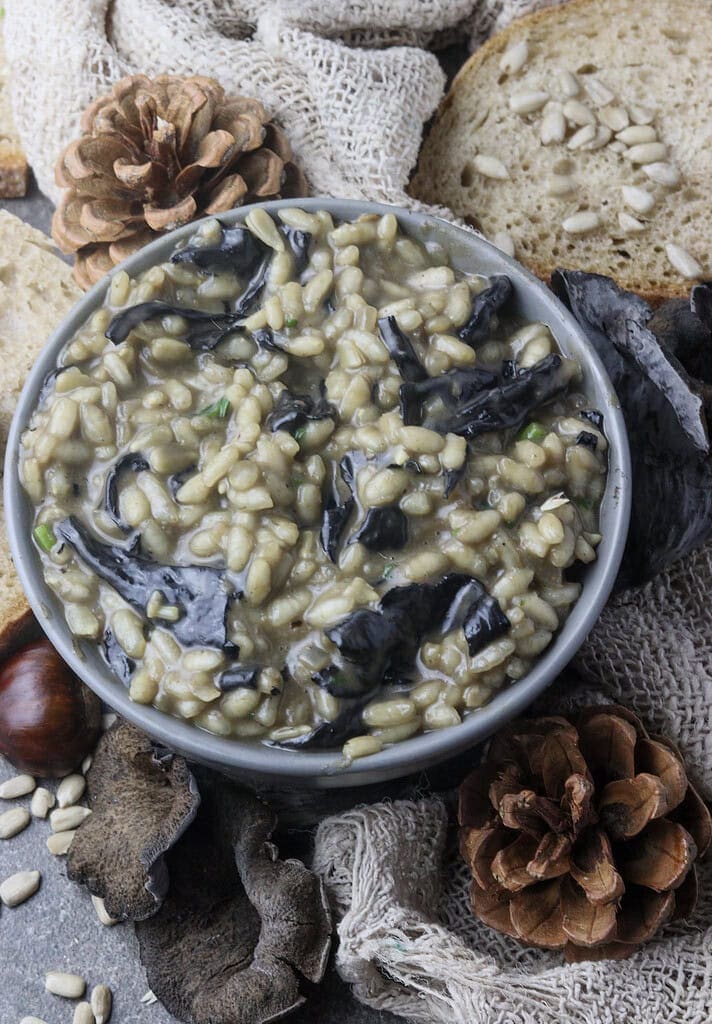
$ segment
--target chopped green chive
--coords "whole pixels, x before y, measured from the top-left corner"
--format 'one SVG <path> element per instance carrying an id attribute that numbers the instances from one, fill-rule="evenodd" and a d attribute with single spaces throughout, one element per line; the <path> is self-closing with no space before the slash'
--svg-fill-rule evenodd
<path id="1" fill-rule="evenodd" d="M 305 481 L 303 477 L 295 474 L 292 478 L 292 482 L 293 486 L 297 488 L 301 486 Z"/>
<path id="2" fill-rule="evenodd" d="M 306 426 L 301 426 L 296 429 L 293 436 L 298 443 L 301 443 L 306 434 L 307 429 Z"/>
<path id="3" fill-rule="evenodd" d="M 396 568 L 396 563 L 388 563 L 385 567 L 382 575 L 384 579 L 388 579 L 392 574 Z"/>
<path id="4" fill-rule="evenodd" d="M 542 424 L 536 421 L 532 421 L 518 432 L 517 437 L 517 441 L 528 440 L 534 442 L 540 442 L 545 438 L 548 432 L 547 428 Z"/>
<path id="5" fill-rule="evenodd" d="M 573 500 L 576 505 L 580 508 L 587 510 L 591 510 L 593 507 L 593 503 L 591 500 L 583 498 L 574 498 Z"/>
<path id="6" fill-rule="evenodd" d="M 49 552 L 54 546 L 56 542 L 55 536 L 51 528 L 44 524 L 36 527 L 33 531 L 33 535 L 37 543 L 42 550 Z"/>
<path id="7" fill-rule="evenodd" d="M 295 318 L 288 318 L 284 321 L 287 328 L 296 328 L 299 321 Z"/>
<path id="8" fill-rule="evenodd" d="M 216 402 L 198 411 L 195 415 L 221 419 L 226 417 L 232 408 L 228 399 L 223 397 Z"/>

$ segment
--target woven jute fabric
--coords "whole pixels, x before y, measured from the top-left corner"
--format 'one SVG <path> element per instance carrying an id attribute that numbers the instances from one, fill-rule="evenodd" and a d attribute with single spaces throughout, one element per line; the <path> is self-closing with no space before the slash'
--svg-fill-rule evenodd
<path id="1" fill-rule="evenodd" d="M 457 1024 L 705 1024 L 712 1019 L 712 865 L 709 858 L 700 871 L 700 898 L 693 918 L 669 927 L 628 961 L 565 965 L 558 953 L 526 949 L 475 920 L 469 905 L 470 870 L 459 858 L 442 799 L 373 804 L 323 821 L 316 838 L 316 869 L 324 877 L 339 919 L 338 968 L 364 1002 L 418 1021 Z M 576 678 L 569 673 L 540 700 L 537 711 L 566 712 L 591 703 L 620 702 L 635 710 L 651 730 L 677 742 L 689 766 L 689 775 L 708 799 L 712 794 L 712 544 L 686 558 L 642 588 L 624 592 L 611 600 L 575 660 Z"/>
<path id="2" fill-rule="evenodd" d="M 228 91 L 258 96 L 287 131 L 314 193 L 417 205 L 403 191 L 418 154 L 423 127 L 441 99 L 445 77 L 428 46 L 468 36 L 474 46 L 516 17 L 544 4 L 537 0 L 260 0 L 6 0 L 5 37 L 12 74 L 12 98 L 18 130 L 42 191 L 57 199 L 52 169 L 62 149 L 76 135 L 82 110 L 126 73 L 214 75 Z M 451 1024 L 706 1024 L 712 1016 L 712 901 L 709 866 L 702 872 L 702 894 L 694 919 L 671 928 L 629 961 L 563 966 L 559 954 L 526 950 L 473 920 L 468 903 L 468 871 L 455 855 L 444 802 L 432 799 L 365 807 L 325 821 L 317 834 L 316 865 L 327 882 L 339 920 L 338 968 L 362 1001 L 418 1021 Z M 590 701 L 619 700 L 635 709 L 652 729 L 679 742 L 693 778 L 709 796 L 712 786 L 712 625 L 708 594 L 712 584 L 712 547 L 685 560 L 645 588 L 616 597 L 606 609 L 575 663 L 583 683 L 562 683 L 547 693 L 541 708 L 565 710 Z"/>

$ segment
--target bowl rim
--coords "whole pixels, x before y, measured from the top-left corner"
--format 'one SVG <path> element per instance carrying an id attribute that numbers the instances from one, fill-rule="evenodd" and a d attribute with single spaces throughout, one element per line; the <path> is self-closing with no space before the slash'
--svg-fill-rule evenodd
<path id="1" fill-rule="evenodd" d="M 602 506 L 607 514 L 606 534 L 599 549 L 601 555 L 590 567 L 584 590 L 562 628 L 528 674 L 495 694 L 487 704 L 467 715 L 458 726 L 416 735 L 369 756 L 345 763 L 340 750 L 325 752 L 295 751 L 261 743 L 221 737 L 152 707 L 130 701 L 126 686 L 102 662 L 103 672 L 96 672 L 67 628 L 64 617 L 49 610 L 60 605 L 45 583 L 27 524 L 30 504 L 19 479 L 18 458 L 21 435 L 34 409 L 47 372 L 55 366 L 57 355 L 74 333 L 103 302 L 113 276 L 124 269 L 131 277 L 166 259 L 178 243 L 191 236 L 210 217 L 194 221 L 156 239 L 119 264 L 76 303 L 45 342 L 24 384 L 8 435 L 4 472 L 5 517 L 11 553 L 24 591 L 39 624 L 61 656 L 84 682 L 120 715 L 168 747 L 233 773 L 300 784 L 348 786 L 400 777 L 448 758 L 476 745 L 522 711 L 547 688 L 574 655 L 596 621 L 612 589 L 622 558 L 630 518 L 631 490 L 630 452 L 622 411 L 603 365 L 578 323 L 540 279 L 484 239 L 441 218 L 385 203 L 317 197 L 306 199 L 276 200 L 240 207 L 217 216 L 222 224 L 241 223 L 252 209 L 261 208 L 271 212 L 293 206 L 310 211 L 324 209 L 349 220 L 361 215 L 394 213 L 407 232 L 423 235 L 435 229 L 471 251 L 473 259 L 484 256 L 512 278 L 516 290 L 535 291 L 556 321 L 555 337 L 562 330 L 575 339 L 585 368 L 605 396 L 606 433 L 609 444 L 609 471 Z"/>

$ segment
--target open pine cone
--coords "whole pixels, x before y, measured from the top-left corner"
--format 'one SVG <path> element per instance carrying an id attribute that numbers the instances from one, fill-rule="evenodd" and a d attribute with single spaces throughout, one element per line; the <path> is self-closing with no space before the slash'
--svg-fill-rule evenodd
<path id="1" fill-rule="evenodd" d="M 52 235 L 64 253 L 76 253 L 75 277 L 83 288 L 97 281 L 117 263 L 160 234 L 203 215 L 217 214 L 249 202 L 306 194 L 306 181 L 293 160 L 290 146 L 282 130 L 273 123 L 258 100 L 245 97 L 226 97 L 223 88 L 213 78 L 162 75 L 152 80 L 141 74 L 120 79 L 110 94 L 95 101 L 83 114 L 80 125 L 82 135 L 70 144 L 59 159 L 55 174 L 57 184 L 66 189 L 53 218 Z"/>
<path id="2" fill-rule="evenodd" d="M 697 900 L 696 859 L 704 853 L 712 837 L 710 812 L 688 780 L 680 753 L 667 741 L 649 736 L 636 716 L 622 707 L 604 705 L 583 710 L 574 724 L 559 716 L 515 722 L 494 738 L 486 760 L 465 779 L 460 789 L 459 815 L 461 852 L 473 871 L 471 896 L 474 913 L 486 924 L 529 945 L 563 949 L 568 961 L 627 957 L 668 921 L 689 915 Z"/>

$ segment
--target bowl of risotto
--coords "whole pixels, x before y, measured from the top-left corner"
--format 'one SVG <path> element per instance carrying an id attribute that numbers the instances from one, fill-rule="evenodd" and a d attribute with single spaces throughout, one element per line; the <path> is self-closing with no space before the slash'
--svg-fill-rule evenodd
<path id="1" fill-rule="evenodd" d="M 122 715 L 171 748 L 259 785 L 338 787 L 393 779 L 450 757 L 481 740 L 532 701 L 570 660 L 600 613 L 619 568 L 629 518 L 629 456 L 623 420 L 610 381 L 578 326 L 545 286 L 482 238 L 435 218 L 377 204 L 316 198 L 250 206 L 176 230 L 138 252 L 87 293 L 48 341 L 21 396 L 10 434 L 5 471 L 7 525 L 15 563 L 35 614 L 53 644 L 81 678 Z"/>

